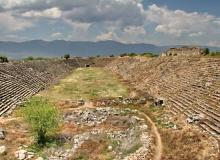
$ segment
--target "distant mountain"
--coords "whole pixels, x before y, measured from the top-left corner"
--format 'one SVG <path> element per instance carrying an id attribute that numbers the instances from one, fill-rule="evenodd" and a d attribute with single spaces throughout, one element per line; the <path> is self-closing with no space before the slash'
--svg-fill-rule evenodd
<path id="1" fill-rule="evenodd" d="M 52 41 L 32 40 L 34 41 L 16 42 L 0 42 L 0 54 L 3 54 L 9 57 L 16 58 L 21 58 L 29 56 L 41 56 L 48 57 L 57 56 L 61 56 L 67 53 L 71 54 L 73 56 L 87 56 L 104 55 L 108 55 L 115 54 L 115 55 L 123 53 L 131 53 L 133 52 L 138 53 L 151 52 L 159 54 L 161 52 L 169 48 L 175 46 L 158 46 L 150 44 L 127 44 L 114 41 L 87 42 L 71 41 L 58 40 Z M 214 48 L 214 50 L 220 50 L 220 48 Z"/>

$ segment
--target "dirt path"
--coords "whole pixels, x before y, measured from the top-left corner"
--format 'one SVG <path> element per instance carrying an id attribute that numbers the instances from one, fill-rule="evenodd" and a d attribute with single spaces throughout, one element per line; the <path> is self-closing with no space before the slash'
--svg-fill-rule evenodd
<path id="1" fill-rule="evenodd" d="M 152 118 L 148 117 L 145 113 L 139 111 L 139 114 L 146 118 L 149 123 L 150 123 L 151 127 L 152 130 L 156 138 L 156 145 L 155 152 L 153 158 L 153 160 L 161 160 L 163 147 L 161 137 L 159 132 L 155 124 L 151 119 Z"/>

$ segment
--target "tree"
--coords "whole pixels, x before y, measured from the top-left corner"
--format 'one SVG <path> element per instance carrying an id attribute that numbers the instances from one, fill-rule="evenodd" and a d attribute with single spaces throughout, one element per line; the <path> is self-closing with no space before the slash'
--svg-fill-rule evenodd
<path id="1" fill-rule="evenodd" d="M 114 57 L 113 53 L 112 55 L 108 56 L 110 57 Z"/>
<path id="2" fill-rule="evenodd" d="M 70 58 L 70 54 L 65 54 L 64 57 L 66 60 Z"/>
<path id="3" fill-rule="evenodd" d="M 124 57 L 128 55 L 127 53 L 124 53 L 120 54 L 120 57 Z"/>
<path id="4" fill-rule="evenodd" d="M 5 63 L 9 62 L 8 58 L 5 56 L 0 56 L 0 63 Z"/>
<path id="5" fill-rule="evenodd" d="M 210 51 L 209 48 L 205 48 L 204 50 L 204 54 L 207 55 L 211 52 Z"/>
<path id="6" fill-rule="evenodd" d="M 28 124 L 29 124 L 31 132 L 32 132 L 38 145 L 43 146 L 44 146 L 51 136 L 55 135 L 56 132 L 58 127 L 59 119 L 59 115 L 57 109 L 50 103 L 46 100 L 42 98 L 37 97 L 33 97 L 35 98 L 31 98 L 28 102 L 25 103 L 23 108 L 22 109 L 22 115 Z"/>

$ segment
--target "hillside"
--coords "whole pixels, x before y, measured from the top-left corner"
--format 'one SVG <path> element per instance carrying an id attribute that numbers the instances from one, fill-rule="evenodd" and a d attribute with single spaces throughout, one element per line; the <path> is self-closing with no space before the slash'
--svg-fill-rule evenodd
<path id="1" fill-rule="evenodd" d="M 52 41 L 32 40 L 34 41 L 18 42 L 0 42 L 0 53 L 2 53 L 10 57 L 17 58 L 25 57 L 30 56 L 49 56 L 47 57 L 56 56 L 61 56 L 66 53 L 68 53 L 72 55 L 73 56 L 87 56 L 106 55 L 117 54 L 135 52 L 135 53 L 154 52 L 158 53 L 162 51 L 164 47 L 159 47 L 154 45 L 148 44 L 124 44 L 119 42 L 111 41 L 89 42 L 66 41 L 60 40 Z"/>
<path id="2" fill-rule="evenodd" d="M 60 40 L 52 41 L 32 40 L 34 41 L 18 42 L 0 42 L 0 53 L 1 53 L 9 57 L 14 58 L 21 59 L 19 58 L 30 56 L 34 56 L 38 57 L 40 56 L 47 57 L 58 56 L 58 57 L 62 56 L 67 53 L 71 54 L 73 56 L 88 56 L 105 55 L 109 55 L 113 54 L 117 55 L 123 53 L 133 53 L 131 52 L 138 53 L 151 52 L 156 53 L 158 54 L 167 49 L 175 46 L 158 46 L 150 44 L 137 44 L 139 43 L 133 44 L 127 44 L 114 41 L 87 42 L 73 41 L 68 41 Z M 220 50 L 220 48 L 212 47 L 208 47 L 212 50 Z"/>

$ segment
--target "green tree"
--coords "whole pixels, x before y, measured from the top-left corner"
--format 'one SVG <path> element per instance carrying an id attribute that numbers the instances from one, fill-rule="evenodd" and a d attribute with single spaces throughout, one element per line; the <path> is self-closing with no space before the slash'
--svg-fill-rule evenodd
<path id="1" fill-rule="evenodd" d="M 27 57 L 23 60 L 27 61 L 31 61 L 34 60 L 34 57 L 32 56 L 28 56 L 30 57 Z"/>
<path id="2" fill-rule="evenodd" d="M 70 54 L 65 54 L 64 57 L 66 60 L 70 58 Z"/>
<path id="3" fill-rule="evenodd" d="M 0 56 L 0 63 L 5 63 L 9 62 L 8 58 L 5 56 Z"/>
<path id="4" fill-rule="evenodd" d="M 124 53 L 120 54 L 120 57 L 124 57 L 128 55 L 127 53 Z"/>
<path id="5" fill-rule="evenodd" d="M 108 56 L 110 57 L 114 57 L 113 53 L 112 55 Z"/>
<path id="6" fill-rule="evenodd" d="M 204 50 L 204 54 L 207 55 L 211 52 L 210 51 L 209 48 L 205 48 Z"/>
<path id="7" fill-rule="evenodd" d="M 28 124 L 29 124 L 31 132 L 32 132 L 38 145 L 43 146 L 46 144 L 50 137 L 55 135 L 58 128 L 59 120 L 59 115 L 58 111 L 54 106 L 54 105 L 50 103 L 46 100 L 42 98 L 38 97 L 33 97 L 35 98 L 31 98 L 28 102 L 25 103 L 23 108 L 22 109 L 22 115 Z"/>

